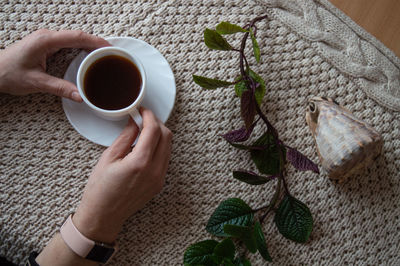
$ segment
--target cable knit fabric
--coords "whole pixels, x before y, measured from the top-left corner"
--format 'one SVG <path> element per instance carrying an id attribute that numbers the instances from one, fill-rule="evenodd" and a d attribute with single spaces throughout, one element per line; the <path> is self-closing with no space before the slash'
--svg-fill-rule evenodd
<path id="1" fill-rule="evenodd" d="M 355 83 L 369 96 L 385 107 L 400 111 L 400 93 L 399 89 L 400 85 L 400 60 L 391 52 L 370 35 L 363 31 L 358 26 L 326 0 L 322 0 L 313 2 L 308 0 L 292 1 L 268 0 L 261 1 L 257 1 L 262 6 L 266 7 L 266 12 L 275 18 L 281 21 L 300 35 L 311 42 L 312 47 L 316 49 L 323 57 L 338 69 L 352 77 Z"/>
<path id="2" fill-rule="evenodd" d="M 233 169 L 254 167 L 247 153 L 233 149 L 217 135 L 242 126 L 239 102 L 232 88 L 204 91 L 192 82 L 192 74 L 224 79 L 234 79 L 238 73 L 238 57 L 236 53 L 209 50 L 203 43 L 203 32 L 206 27 L 213 28 L 222 20 L 244 25 L 257 16 L 268 14 L 268 18 L 258 24 L 257 36 L 262 56 L 260 65 L 249 55 L 252 68 L 266 80 L 267 90 L 262 107 L 287 144 L 296 148 L 318 162 L 313 140 L 305 122 L 305 112 L 308 98 L 319 95 L 334 98 L 360 118 L 368 122 L 382 134 L 384 141 L 383 153 L 364 173 L 351 177 L 345 184 L 338 184 L 328 179 L 325 173 L 298 172 L 288 165 L 287 180 L 291 193 L 309 206 L 314 218 L 314 229 L 307 244 L 296 244 L 282 237 L 278 232 L 270 215 L 263 224 L 269 250 L 276 265 L 400 265 L 400 115 L 399 60 L 385 47 L 326 1 L 299 0 L 229 1 L 218 0 L 202 1 L 186 0 L 156 1 L 100 0 L 94 1 L 20 0 L 0 2 L 0 47 L 4 48 L 39 28 L 60 29 L 79 29 L 101 36 L 130 36 L 144 40 L 158 49 L 170 63 L 176 78 L 177 94 L 175 106 L 167 125 L 174 133 L 173 152 L 165 186 L 162 192 L 126 222 L 119 236 L 119 251 L 109 265 L 182 265 L 184 251 L 193 242 L 212 238 L 205 230 L 206 221 L 220 202 L 229 197 L 241 197 L 253 208 L 262 207 L 272 196 L 275 184 L 271 182 L 262 186 L 250 186 L 234 180 L 231 173 Z M 39 94 L 20 97 L 2 94 L 0 100 L 0 256 L 22 265 L 32 250 L 40 251 L 78 204 L 88 177 L 104 148 L 88 141 L 76 132 L 65 117 L 59 98 L 51 95 Z M 79 51 L 65 49 L 54 55 L 48 62 L 48 72 L 61 78 L 69 63 Z M 251 256 L 253 265 L 266 265 L 259 255 Z M 228 36 L 229 43 L 239 47 L 240 36 Z M 259 134 L 263 128 L 257 127 L 255 133 Z"/>

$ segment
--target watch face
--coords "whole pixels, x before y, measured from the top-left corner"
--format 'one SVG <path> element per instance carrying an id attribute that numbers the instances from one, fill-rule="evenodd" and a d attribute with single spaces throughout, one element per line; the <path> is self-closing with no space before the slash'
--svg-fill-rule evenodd
<path id="1" fill-rule="evenodd" d="M 106 263 L 112 255 L 113 254 L 115 250 L 113 247 L 109 247 L 102 245 L 100 245 L 96 243 L 95 245 L 86 257 L 86 259 L 91 260 L 102 263 Z"/>

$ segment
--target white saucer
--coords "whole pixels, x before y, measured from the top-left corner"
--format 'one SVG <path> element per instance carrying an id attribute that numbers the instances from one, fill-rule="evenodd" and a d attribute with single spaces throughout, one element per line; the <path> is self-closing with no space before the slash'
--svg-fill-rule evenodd
<path id="1" fill-rule="evenodd" d="M 147 77 L 147 90 L 142 105 L 143 106 L 153 111 L 156 116 L 163 122 L 166 122 L 174 106 L 176 91 L 175 79 L 172 71 L 167 61 L 157 49 L 143 41 L 134 38 L 126 37 L 113 37 L 105 39 L 114 46 L 121 47 L 135 54 L 143 64 Z M 82 136 L 95 143 L 105 146 L 110 146 L 112 143 L 120 134 L 127 122 L 128 117 L 120 121 L 111 121 L 102 119 L 94 114 L 85 103 L 78 103 L 63 97 L 62 104 L 65 113 L 70 123 Z M 81 52 L 70 64 L 64 76 L 65 79 L 76 84 L 76 75 L 80 64 L 87 54 L 86 52 Z"/>

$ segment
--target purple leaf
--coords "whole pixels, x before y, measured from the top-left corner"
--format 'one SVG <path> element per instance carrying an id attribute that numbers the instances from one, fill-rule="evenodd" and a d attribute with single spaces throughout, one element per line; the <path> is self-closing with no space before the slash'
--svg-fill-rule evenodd
<path id="1" fill-rule="evenodd" d="M 253 123 L 250 127 L 249 129 L 243 128 L 239 128 L 241 129 L 231 131 L 223 135 L 220 135 L 227 141 L 233 143 L 238 142 L 242 142 L 247 140 L 250 136 L 256 124 L 257 123 Z"/>
<path id="2" fill-rule="evenodd" d="M 297 169 L 301 171 L 305 171 L 310 170 L 314 172 L 319 174 L 319 170 L 317 164 L 316 164 L 305 156 L 305 155 L 295 149 L 288 147 L 287 146 L 287 151 L 286 156 L 287 160 Z"/>
<path id="3" fill-rule="evenodd" d="M 243 119 L 245 123 L 246 128 L 249 129 L 253 123 L 254 118 L 256 113 L 254 97 L 254 91 L 253 91 L 249 89 L 242 93 L 241 102 L 241 114 Z"/>
<path id="4" fill-rule="evenodd" d="M 233 172 L 233 176 L 234 178 L 239 180 L 248 184 L 255 185 L 259 185 L 264 184 L 276 178 L 276 176 L 261 176 L 257 174 L 252 171 L 244 170 L 238 170 L 240 171 L 235 171 Z"/>
<path id="5" fill-rule="evenodd" d="M 227 142 L 232 146 L 241 150 L 245 150 L 254 151 L 252 150 L 262 151 L 267 149 L 271 146 L 269 145 L 258 146 L 250 145 L 252 146 L 248 145 L 239 144 L 231 142 Z"/>

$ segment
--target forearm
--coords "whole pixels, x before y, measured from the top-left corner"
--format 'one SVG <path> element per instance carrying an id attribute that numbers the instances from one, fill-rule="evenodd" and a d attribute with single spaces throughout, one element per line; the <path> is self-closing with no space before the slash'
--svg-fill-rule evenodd
<path id="1" fill-rule="evenodd" d="M 56 266 L 87 265 L 97 265 L 97 263 L 80 257 L 76 254 L 67 246 L 59 233 L 57 233 L 37 257 L 36 262 L 41 266 L 52 265 L 50 266 L 58 265 Z"/>
<path id="2" fill-rule="evenodd" d="M 7 87 L 10 87 L 7 85 L 8 79 L 6 63 L 7 65 L 7 56 L 4 51 L 5 50 L 0 50 L 0 93 L 8 93 L 8 91 Z"/>
<path id="3" fill-rule="evenodd" d="M 15 95 L 23 95 L 27 94 L 22 91 L 21 88 L 23 86 L 30 87 L 30 85 L 28 84 L 26 76 L 21 72 L 19 67 L 18 67 L 13 59 L 11 54 L 7 53 L 7 50 L 0 50 L 0 93 L 5 93 Z"/>

